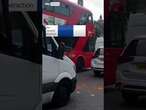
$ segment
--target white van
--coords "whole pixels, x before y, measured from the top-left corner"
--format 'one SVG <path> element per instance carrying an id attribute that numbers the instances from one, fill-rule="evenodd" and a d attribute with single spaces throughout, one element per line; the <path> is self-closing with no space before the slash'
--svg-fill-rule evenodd
<path id="1" fill-rule="evenodd" d="M 38 13 L 36 12 L 9 12 L 5 9 L 9 6 L 4 6 L 4 0 L 0 0 L 0 110 L 40 110 L 42 109 L 41 104 L 41 55 L 40 57 L 41 52 L 39 46 L 39 36 L 35 26 L 37 25 L 38 21 Z"/>
<path id="2" fill-rule="evenodd" d="M 53 95 L 51 100 L 51 104 L 52 104 L 55 106 L 61 106 L 65 105 L 69 101 L 71 93 L 75 90 L 76 84 L 76 75 L 75 64 L 66 56 L 64 56 L 64 52 L 63 50 L 64 48 L 60 41 L 59 43 L 60 43 L 59 45 L 57 41 L 56 41 L 54 37 L 44 37 L 42 38 L 43 48 L 43 76 L 42 80 L 43 86 L 43 103 L 47 103 L 49 99 L 48 98 L 52 93 Z"/>

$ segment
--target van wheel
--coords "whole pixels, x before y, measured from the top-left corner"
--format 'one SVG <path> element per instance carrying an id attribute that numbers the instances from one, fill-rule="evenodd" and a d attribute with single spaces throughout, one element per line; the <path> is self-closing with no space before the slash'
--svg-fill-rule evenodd
<path id="1" fill-rule="evenodd" d="M 53 106 L 58 107 L 59 107 L 63 106 L 67 104 L 70 98 L 70 94 L 71 94 L 67 87 L 65 87 L 61 85 L 59 85 L 56 90 L 53 96 L 52 101 L 53 102 L 51 102 Z"/>
<path id="2" fill-rule="evenodd" d="M 77 72 L 82 72 L 84 67 L 84 62 L 82 58 L 80 58 L 77 60 L 76 69 Z"/>
<path id="3" fill-rule="evenodd" d="M 123 99 L 128 103 L 133 103 L 137 102 L 138 98 L 138 96 L 134 94 L 125 92 L 123 90 L 122 95 Z"/>
<path id="4" fill-rule="evenodd" d="M 101 75 L 100 71 L 96 70 L 92 71 L 94 72 L 94 76 L 97 77 L 99 77 Z"/>

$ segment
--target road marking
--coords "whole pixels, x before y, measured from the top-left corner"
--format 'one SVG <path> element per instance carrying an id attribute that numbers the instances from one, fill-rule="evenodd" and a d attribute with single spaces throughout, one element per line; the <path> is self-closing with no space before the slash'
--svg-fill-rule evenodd
<path id="1" fill-rule="evenodd" d="M 96 94 L 91 94 L 91 97 L 94 97 L 95 95 Z"/>
<path id="2" fill-rule="evenodd" d="M 78 94 L 80 94 L 80 91 L 75 92 Z"/>
<path id="3" fill-rule="evenodd" d="M 103 90 L 103 87 L 97 87 L 98 90 Z"/>

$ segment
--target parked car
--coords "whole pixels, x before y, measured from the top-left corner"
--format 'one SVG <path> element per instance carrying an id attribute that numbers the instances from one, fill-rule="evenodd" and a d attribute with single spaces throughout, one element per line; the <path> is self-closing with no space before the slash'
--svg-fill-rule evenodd
<path id="1" fill-rule="evenodd" d="M 128 45 L 124 50 L 122 54 L 119 59 L 117 67 L 116 85 L 117 88 L 121 91 L 122 95 L 123 98 L 128 102 L 132 102 L 137 100 L 138 98 L 138 96 L 146 95 L 146 36 L 141 36 L 143 37 L 138 37 L 131 41 Z"/>
<path id="2" fill-rule="evenodd" d="M 97 37 L 95 45 L 95 51 L 99 48 L 101 47 L 104 48 L 104 36 L 99 36 L 101 37 Z"/>
<path id="3" fill-rule="evenodd" d="M 91 66 L 93 70 L 95 76 L 99 76 L 103 75 L 104 67 L 104 51 L 103 47 L 100 47 L 100 49 L 99 47 L 95 53 L 95 55 L 91 62 Z"/>
<path id="4" fill-rule="evenodd" d="M 76 84 L 76 75 L 75 64 L 66 56 L 64 56 L 64 47 L 60 42 L 58 43 L 55 39 L 54 37 L 45 37 L 45 34 L 43 38 L 42 37 L 43 49 L 43 66 L 42 64 L 43 70 L 43 76 L 42 80 L 43 86 L 42 90 L 43 94 L 43 103 L 47 103 L 48 101 L 47 99 L 46 101 L 47 95 L 48 94 L 53 94 L 51 101 L 51 104 L 57 106 L 61 106 L 66 105 L 70 98 L 71 93 L 75 90 Z"/>

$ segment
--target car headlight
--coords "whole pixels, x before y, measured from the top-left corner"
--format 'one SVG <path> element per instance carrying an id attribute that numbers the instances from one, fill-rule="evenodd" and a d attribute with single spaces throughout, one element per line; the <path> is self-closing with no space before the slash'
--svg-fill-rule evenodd
<path id="1" fill-rule="evenodd" d="M 73 54 L 69 54 L 69 58 L 71 58 L 71 59 L 75 57 L 77 55 Z"/>
<path id="2" fill-rule="evenodd" d="M 92 60 L 92 64 L 95 65 L 97 65 L 97 61 L 96 60 Z"/>

